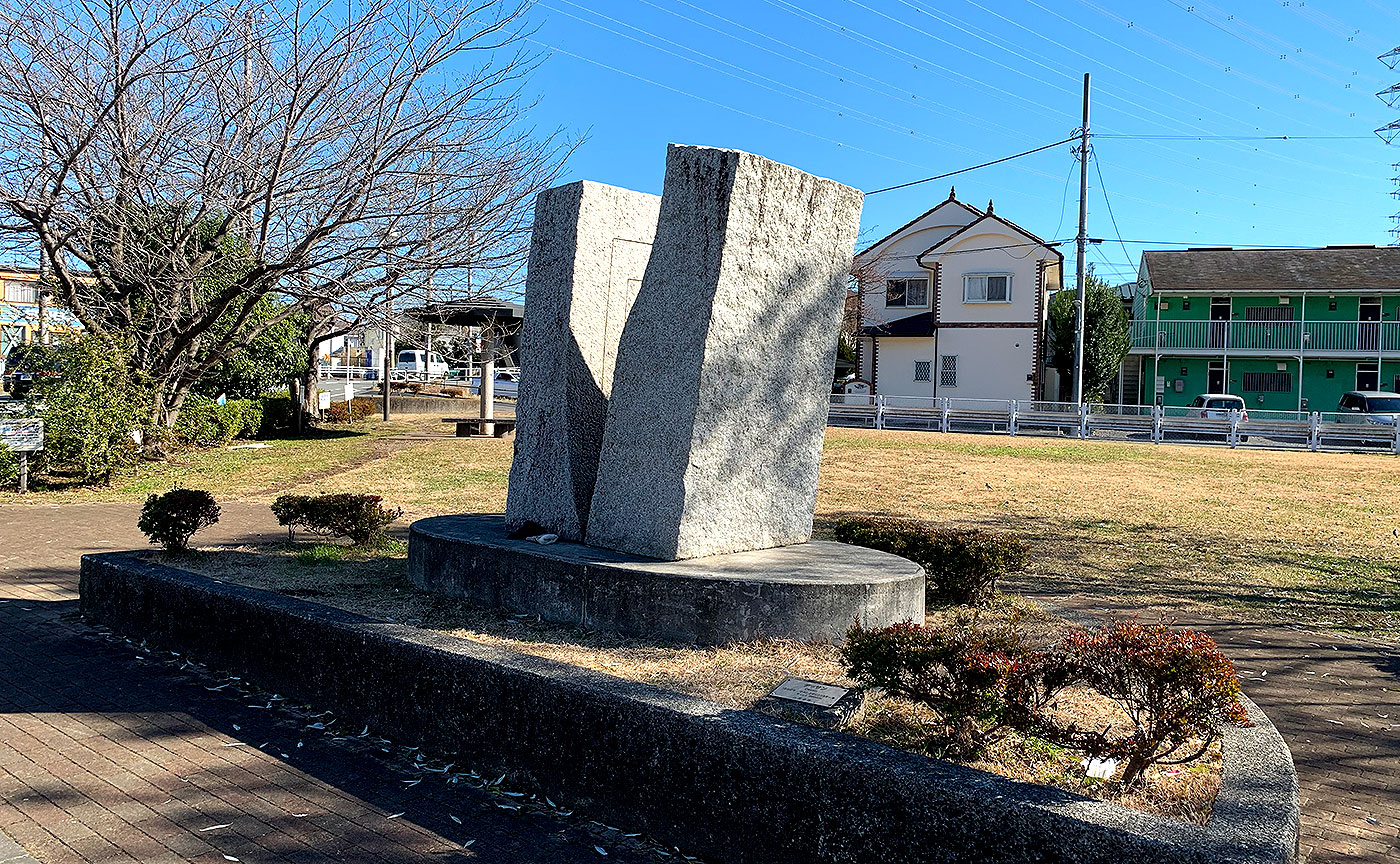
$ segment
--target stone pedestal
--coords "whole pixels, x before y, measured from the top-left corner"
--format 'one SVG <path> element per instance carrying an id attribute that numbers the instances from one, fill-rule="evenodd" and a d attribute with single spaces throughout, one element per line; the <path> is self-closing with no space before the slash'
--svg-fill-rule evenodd
<path id="1" fill-rule="evenodd" d="M 640 287 L 656 228 L 660 197 L 585 181 L 546 190 L 537 197 L 528 267 L 521 352 L 523 359 L 519 389 L 516 447 L 509 480 L 507 520 L 513 528 L 532 521 L 567 539 L 582 540 L 588 519 L 619 339 Z"/>
<path id="2" fill-rule="evenodd" d="M 563 541 L 547 546 L 508 538 L 500 516 L 444 516 L 419 520 L 411 526 L 408 567 L 411 580 L 420 588 L 467 599 L 481 606 L 540 616 L 544 620 L 642 638 L 708 645 L 775 637 L 809 641 L 841 641 L 856 619 L 871 628 L 908 620 L 924 620 L 924 575 L 919 565 L 884 552 L 820 540 L 781 548 L 667 562 Z"/>
<path id="3" fill-rule="evenodd" d="M 621 337 L 586 536 L 589 544 L 670 561 L 800 543 L 810 539 L 828 394 L 862 199 L 859 191 L 750 154 L 735 151 L 671 145 L 657 231 L 644 279 Z"/>

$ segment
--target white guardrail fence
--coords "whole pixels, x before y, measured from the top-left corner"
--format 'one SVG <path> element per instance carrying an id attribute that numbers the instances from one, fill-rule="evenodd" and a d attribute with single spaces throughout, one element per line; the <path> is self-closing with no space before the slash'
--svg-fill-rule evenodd
<path id="1" fill-rule="evenodd" d="M 1048 402 L 1044 401 L 832 394 L 829 409 L 829 425 L 887 429 L 925 429 L 930 431 L 1049 435 L 1082 439 L 1139 440 L 1154 443 L 1223 444 L 1232 448 L 1244 446 L 1266 449 L 1364 449 L 1400 454 L 1400 426 L 1367 421 L 1361 416 L 1322 412 L 1251 411 L 1207 411 L 1197 408 Z"/>

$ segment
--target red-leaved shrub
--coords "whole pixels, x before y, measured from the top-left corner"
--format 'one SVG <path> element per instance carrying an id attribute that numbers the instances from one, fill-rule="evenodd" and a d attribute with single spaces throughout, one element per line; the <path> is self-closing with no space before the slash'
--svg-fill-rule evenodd
<path id="1" fill-rule="evenodd" d="M 1220 736 L 1225 724 L 1249 725 L 1234 667 L 1209 636 L 1189 630 L 1174 630 L 1165 624 L 1147 625 L 1132 621 L 1109 624 L 1095 631 L 1070 630 L 1060 644 L 1076 678 L 1119 704 L 1133 723 L 1133 733 L 1115 737 L 1103 732 L 1085 732 L 1071 727 L 1060 734 L 1061 741 L 1094 756 L 1111 757 L 1125 762 L 1122 783 L 1132 784 L 1153 764 L 1180 764 L 1201 757 Z M 1200 745 L 1187 755 L 1179 754 L 1195 741 Z"/>
<path id="2" fill-rule="evenodd" d="M 372 416 L 377 407 L 374 399 L 358 397 L 352 400 L 333 402 L 324 414 L 324 419 L 328 422 L 337 423 L 356 422 L 364 420 Z"/>
<path id="3" fill-rule="evenodd" d="M 1175 630 L 1165 624 L 1143 625 L 1135 621 L 1113 623 L 1094 631 L 1070 629 L 1052 649 L 1030 646 L 1014 622 L 987 626 L 965 612 L 923 627 L 910 622 L 874 629 L 853 627 L 841 652 L 848 676 L 859 682 L 923 705 L 938 713 L 950 751 L 962 757 L 974 756 L 1012 730 L 1054 741 L 1092 756 L 1113 758 L 1123 763 L 1122 783 L 1134 784 L 1151 765 L 1188 763 L 1202 756 L 1219 739 L 1226 724 L 1249 725 L 1234 667 L 1208 636 L 1188 630 Z M 1071 685 L 1088 687 L 1117 704 L 1131 723 L 1131 732 L 1059 726 L 1046 710 L 1055 696 Z"/>
<path id="4" fill-rule="evenodd" d="M 1020 631 L 1011 625 L 981 626 L 970 616 L 954 616 L 943 622 L 922 626 L 909 622 L 868 630 L 857 624 L 849 633 L 841 654 L 849 676 L 863 684 L 932 708 L 946 724 L 945 735 L 952 751 L 961 756 L 974 756 L 1011 730 L 1030 727 L 1050 699 L 1071 681 L 1055 652 L 1035 650 L 1026 644 Z"/>

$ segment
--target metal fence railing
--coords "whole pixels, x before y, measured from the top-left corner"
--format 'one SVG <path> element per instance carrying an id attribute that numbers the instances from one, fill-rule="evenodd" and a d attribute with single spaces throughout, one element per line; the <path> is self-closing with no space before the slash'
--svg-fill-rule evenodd
<path id="1" fill-rule="evenodd" d="M 1136 320 L 1129 323 L 1129 332 L 1132 346 L 1137 349 L 1259 351 L 1304 354 L 1315 352 L 1393 353 L 1400 350 L 1400 322 L 1370 321 L 1291 321 L 1285 320 L 1233 321 L 1174 321 Z"/>
<path id="2" fill-rule="evenodd" d="M 861 426 L 877 429 L 924 429 L 942 432 L 977 432 L 1016 435 L 1026 434 L 1149 441 L 1154 444 L 1175 443 L 1222 444 L 1231 448 L 1252 447 L 1267 449 L 1366 449 L 1400 454 L 1400 426 L 1358 416 L 1324 412 L 1207 410 L 1187 407 L 1065 403 L 1034 400 L 995 400 L 962 398 L 835 394 L 830 399 L 829 424 L 843 426 Z"/>

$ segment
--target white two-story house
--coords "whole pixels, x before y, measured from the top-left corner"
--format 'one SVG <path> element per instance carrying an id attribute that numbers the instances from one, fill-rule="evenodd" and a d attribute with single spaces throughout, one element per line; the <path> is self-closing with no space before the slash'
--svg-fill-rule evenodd
<path id="1" fill-rule="evenodd" d="M 893 396 L 938 396 L 993 399 L 1041 399 L 1042 355 L 1050 294 L 1060 289 L 1064 257 L 1043 240 L 995 213 L 991 202 L 985 212 L 958 200 L 954 189 L 946 200 L 856 255 L 854 271 L 861 286 L 860 325 L 857 330 L 858 377 L 869 383 L 872 393 Z"/>

